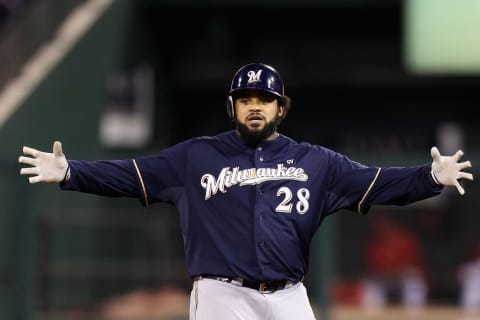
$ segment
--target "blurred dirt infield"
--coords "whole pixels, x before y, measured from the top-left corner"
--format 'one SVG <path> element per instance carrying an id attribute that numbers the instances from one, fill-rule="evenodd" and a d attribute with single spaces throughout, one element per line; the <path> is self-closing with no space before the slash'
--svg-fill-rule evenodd
<path id="1" fill-rule="evenodd" d="M 104 304 L 99 310 L 100 319 L 115 320 L 132 320 L 136 319 L 169 320 L 188 320 L 189 293 L 172 288 L 164 288 L 157 291 L 149 291 L 139 290 L 111 300 Z M 400 306 L 394 305 L 374 309 L 370 309 L 353 304 L 335 304 L 328 312 L 326 319 L 320 310 L 314 306 L 314 310 L 318 320 L 480 320 L 480 309 L 476 313 L 468 314 L 463 311 L 457 306 L 451 305 L 429 305 L 421 309 L 407 309 Z"/>
<path id="2" fill-rule="evenodd" d="M 317 320 L 480 320 L 480 312 L 469 314 L 462 312 L 459 308 L 447 306 L 431 306 L 423 310 L 416 312 L 407 312 L 404 308 L 394 306 L 376 310 L 368 310 L 363 308 L 348 306 L 336 306 L 331 309 L 327 318 L 317 316 Z M 84 313 L 66 312 L 57 312 L 42 314 L 37 314 L 32 317 L 32 320 L 188 320 L 188 311 L 185 305 L 185 300 L 179 303 L 168 299 L 168 304 L 173 303 L 173 304 L 152 310 L 147 311 L 141 308 L 137 309 L 130 306 L 125 306 L 116 310 L 108 315 L 103 312 Z M 120 310 L 126 313 L 119 314 Z"/>
<path id="3" fill-rule="evenodd" d="M 165 287 L 158 290 L 138 290 L 112 298 L 99 305 L 95 310 L 85 310 L 75 309 L 59 311 L 41 312 L 33 312 L 32 320 L 161 320 L 188 320 L 189 293 L 178 289 Z M 480 320 L 480 309 L 468 314 L 457 306 L 441 305 L 430 305 L 422 309 L 410 310 L 394 305 L 374 309 L 370 309 L 352 304 L 336 304 L 328 310 L 327 314 L 322 313 L 315 305 L 313 306 L 318 320 Z"/>
<path id="4" fill-rule="evenodd" d="M 392 306 L 376 310 L 362 308 L 349 306 L 334 306 L 330 313 L 330 320 L 480 320 L 480 312 L 469 314 L 463 312 L 460 308 L 451 306 L 430 306 L 422 310 L 410 311 L 404 309 L 404 308 Z"/>

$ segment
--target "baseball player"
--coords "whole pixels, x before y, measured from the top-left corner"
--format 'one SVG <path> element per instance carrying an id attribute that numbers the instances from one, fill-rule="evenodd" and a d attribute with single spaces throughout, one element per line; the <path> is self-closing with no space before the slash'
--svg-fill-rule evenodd
<path id="1" fill-rule="evenodd" d="M 369 167 L 351 160 L 346 156 L 324 147 L 294 140 L 277 132 L 277 127 L 290 110 L 290 99 L 284 94 L 284 85 L 279 73 L 271 66 L 260 63 L 251 63 L 240 68 L 234 75 L 227 97 L 227 112 L 236 129 L 213 136 L 194 138 L 174 145 L 155 154 L 127 160 L 103 160 L 90 162 L 78 160 L 67 160 L 59 141 L 54 142 L 52 154 L 23 146 L 24 156 L 19 156 L 19 163 L 30 165 L 19 170 L 21 175 L 31 175 L 29 183 L 46 182 L 59 184 L 61 189 L 77 191 L 112 197 L 124 196 L 138 198 L 145 207 L 160 201 L 176 205 L 179 214 L 188 269 L 193 282 L 190 300 L 190 319 L 201 320 L 268 320 L 315 319 L 302 279 L 308 271 L 310 242 L 324 218 L 340 209 L 346 209 L 364 214 L 374 205 L 404 205 L 440 194 L 444 186 L 455 186 L 461 194 L 465 192 L 458 179 L 473 180 L 473 175 L 462 170 L 471 167 L 470 161 L 458 162 L 464 154 L 459 150 L 452 156 L 442 156 L 436 147 L 431 148 L 432 163 L 411 167 Z"/>

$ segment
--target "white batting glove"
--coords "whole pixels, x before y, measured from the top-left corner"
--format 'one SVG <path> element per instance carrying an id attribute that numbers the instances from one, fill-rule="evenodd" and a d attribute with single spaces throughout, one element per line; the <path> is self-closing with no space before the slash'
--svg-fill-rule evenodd
<path id="1" fill-rule="evenodd" d="M 473 176 L 471 173 L 463 172 L 461 170 L 471 167 L 471 161 L 458 162 L 463 156 L 463 151 L 459 150 L 452 156 L 442 156 L 439 151 L 437 147 L 431 147 L 431 155 L 433 160 L 432 165 L 432 176 L 437 183 L 442 185 L 449 186 L 455 186 L 461 195 L 465 194 L 465 190 L 460 184 L 458 180 L 462 178 L 470 180 L 473 180 Z"/>
<path id="2" fill-rule="evenodd" d="M 44 152 L 25 146 L 23 148 L 23 153 L 32 156 L 30 157 L 20 156 L 18 160 L 19 163 L 27 164 L 33 167 L 21 168 L 20 173 L 22 175 L 36 175 L 28 179 L 30 183 L 46 182 L 49 183 L 58 183 L 63 181 L 67 175 L 68 163 L 66 158 L 62 151 L 61 142 L 55 141 L 53 145 L 53 153 Z"/>

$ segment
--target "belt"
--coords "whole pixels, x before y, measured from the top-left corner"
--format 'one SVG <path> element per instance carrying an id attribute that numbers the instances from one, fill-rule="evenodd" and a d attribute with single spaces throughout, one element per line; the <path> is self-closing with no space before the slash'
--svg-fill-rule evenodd
<path id="1" fill-rule="evenodd" d="M 242 278 L 236 277 L 228 277 L 208 275 L 200 275 L 193 278 L 194 281 L 204 279 L 211 279 L 219 281 L 228 283 L 242 287 L 253 289 L 262 293 L 272 293 L 278 290 L 286 289 L 293 286 L 301 281 L 280 280 L 276 281 L 268 281 L 264 282 L 250 281 Z"/>

